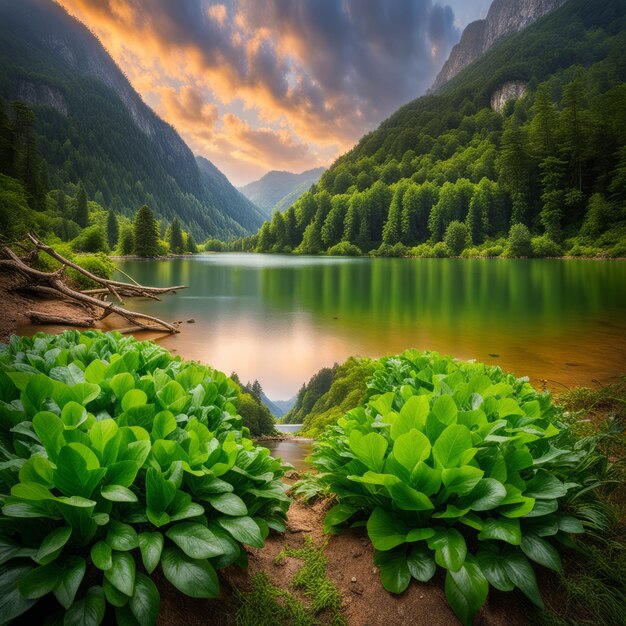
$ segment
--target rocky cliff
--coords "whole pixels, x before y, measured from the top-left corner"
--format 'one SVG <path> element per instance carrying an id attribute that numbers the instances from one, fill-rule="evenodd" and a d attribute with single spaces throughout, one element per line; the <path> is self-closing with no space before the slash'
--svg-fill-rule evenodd
<path id="1" fill-rule="evenodd" d="M 454 48 L 432 86 L 433 91 L 440 88 L 499 41 L 511 34 L 523 29 L 544 15 L 562 5 L 566 0 L 494 0 L 491 5 L 486 18 L 471 23 L 464 30 L 460 41 Z"/>

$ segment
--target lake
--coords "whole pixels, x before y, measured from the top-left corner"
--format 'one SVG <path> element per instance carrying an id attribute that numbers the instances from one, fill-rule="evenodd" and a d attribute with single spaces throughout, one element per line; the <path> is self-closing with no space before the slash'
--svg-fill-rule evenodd
<path id="1" fill-rule="evenodd" d="M 270 399 L 289 399 L 319 368 L 343 361 L 349 355 L 379 356 L 397 353 L 409 347 L 437 350 L 464 359 L 475 359 L 500 366 L 520 376 L 527 375 L 538 385 L 556 388 L 562 385 L 605 383 L 626 370 L 626 263 L 617 261 L 571 260 L 393 259 L 310 257 L 229 253 L 162 260 L 121 260 L 118 266 L 141 283 L 160 286 L 186 284 L 191 288 L 166 296 L 161 301 L 135 300 L 129 306 L 171 321 L 182 320 L 180 335 L 140 335 L 154 338 L 177 354 L 210 364 L 229 374 L 235 370 L 242 381 L 258 379 Z"/>

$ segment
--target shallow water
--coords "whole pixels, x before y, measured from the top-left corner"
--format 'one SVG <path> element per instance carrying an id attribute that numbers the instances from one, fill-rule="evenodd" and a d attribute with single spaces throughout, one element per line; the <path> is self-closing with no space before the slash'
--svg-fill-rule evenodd
<path id="1" fill-rule="evenodd" d="M 259 444 L 269 449 L 273 457 L 281 457 L 284 461 L 293 465 L 295 470 L 300 473 L 307 471 L 311 471 L 311 466 L 306 463 L 305 459 L 312 451 L 312 440 L 308 441 L 294 441 L 287 440 L 283 441 L 264 441 Z"/>

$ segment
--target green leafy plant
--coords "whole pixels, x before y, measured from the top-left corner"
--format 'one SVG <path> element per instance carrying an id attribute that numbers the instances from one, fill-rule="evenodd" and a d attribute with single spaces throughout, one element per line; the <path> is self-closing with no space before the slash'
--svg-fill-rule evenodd
<path id="1" fill-rule="evenodd" d="M 566 512 L 566 500 L 582 486 L 569 480 L 569 474 L 581 477 L 580 466 L 594 447 L 591 441 L 578 442 L 560 418 L 560 412 L 546 393 L 538 393 L 527 381 L 502 372 L 500 368 L 472 362 L 461 362 L 429 352 L 409 351 L 398 357 L 382 359 L 369 385 L 371 395 L 366 405 L 348 412 L 316 442 L 312 460 L 318 471 L 317 479 L 339 498 L 339 503 L 331 509 L 324 520 L 325 532 L 339 532 L 347 522 L 366 523 L 384 588 L 393 593 L 402 593 L 413 578 L 424 582 L 432 578 L 438 566 L 446 570 L 445 591 L 451 606 L 463 624 L 468 624 L 485 601 L 490 585 L 503 592 L 519 588 L 536 606 L 543 607 L 531 561 L 559 572 L 562 563 L 556 546 L 559 542 L 571 545 L 570 533 L 583 533 L 583 522 Z"/>
<path id="2" fill-rule="evenodd" d="M 236 385 L 223 374 L 193 362 L 184 362 L 152 343 L 108 333 L 68 331 L 58 336 L 39 334 L 32 339 L 14 337 L 0 351 L 0 484 L 2 512 L 0 519 L 0 555 L 1 623 L 6 623 L 28 610 L 41 598 L 53 593 L 62 611 L 63 624 L 100 624 L 108 603 L 114 607 L 119 624 L 156 623 L 161 598 L 151 576 L 159 565 L 166 579 L 184 594 L 194 597 L 216 597 L 220 591 L 216 570 L 234 563 L 244 567 L 248 560 L 243 544 L 261 547 L 270 528 L 283 532 L 289 500 L 279 479 L 284 473 L 281 462 L 270 457 L 267 449 L 253 445 L 232 402 L 236 397 Z"/>

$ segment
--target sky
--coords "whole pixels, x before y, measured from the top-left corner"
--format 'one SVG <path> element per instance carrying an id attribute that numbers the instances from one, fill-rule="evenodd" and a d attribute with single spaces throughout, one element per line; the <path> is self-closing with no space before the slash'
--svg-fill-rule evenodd
<path id="1" fill-rule="evenodd" d="M 236 185 L 243 185 L 274 169 L 297 172 L 331 163 L 400 106 L 426 92 L 466 24 L 485 15 L 491 0 L 231 0 L 56 0 L 96 34 L 143 98 L 164 120 L 172 124 L 195 153 L 210 159 Z"/>

